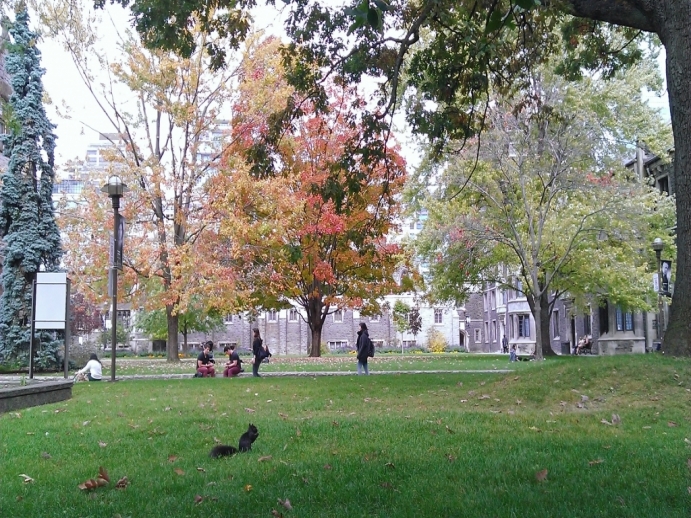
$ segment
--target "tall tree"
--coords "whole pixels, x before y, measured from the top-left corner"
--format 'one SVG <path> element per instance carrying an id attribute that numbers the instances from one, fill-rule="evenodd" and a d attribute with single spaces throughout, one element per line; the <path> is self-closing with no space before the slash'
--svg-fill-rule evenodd
<path id="1" fill-rule="evenodd" d="M 256 179 L 243 157 L 254 151 L 253 142 L 269 129 L 270 99 L 277 92 L 289 95 L 282 72 L 277 40 L 271 39 L 255 48 L 243 63 L 241 93 L 233 121 L 234 143 L 227 154 L 224 175 L 218 177 L 211 193 L 214 209 L 220 216 L 218 258 L 243 273 L 242 285 L 246 288 L 248 304 L 266 309 L 293 302 L 304 308 L 311 331 L 311 356 L 319 356 L 322 327 L 327 316 L 338 310 L 355 307 L 374 311 L 381 296 L 397 289 L 393 274 L 401 259 L 398 246 L 387 243 L 386 238 L 398 213 L 397 199 L 405 177 L 404 163 L 396 149 L 383 141 L 380 155 L 365 158 L 351 153 L 350 145 L 362 136 L 363 127 L 358 116 L 363 102 L 349 89 L 334 86 L 328 90 L 328 113 L 317 114 L 310 102 L 301 107 L 302 116 L 295 120 L 269 158 L 281 167 L 280 175 Z"/>
<path id="2" fill-rule="evenodd" d="M 40 53 L 36 46 L 38 35 L 29 28 L 29 15 L 25 9 L 18 12 L 9 32 L 12 39 L 4 64 L 10 77 L 13 91 L 3 115 L 7 120 L 8 134 L 3 137 L 4 154 L 10 158 L 8 168 L 2 175 L 2 185 L 0 189 L 0 234 L 3 242 L 2 297 L 0 301 L 0 351 L 8 358 L 24 357 L 28 352 L 30 337 L 30 319 L 32 315 L 32 285 L 39 270 L 54 272 L 58 270 L 62 254 L 60 234 L 54 216 L 52 201 L 54 173 L 55 126 L 48 120 L 43 105 L 42 69 L 40 65 Z"/>
<path id="3" fill-rule="evenodd" d="M 657 134 L 665 134 L 663 125 L 639 98 L 645 69 L 618 75 L 609 82 L 591 79 L 571 85 L 546 72 L 535 76 L 530 89 L 520 103 L 495 103 L 488 113 L 486 135 L 477 148 L 450 159 L 450 165 L 440 176 L 439 188 L 431 195 L 429 219 L 418 249 L 431 263 L 433 294 L 443 299 L 461 297 L 468 285 L 490 282 L 506 289 L 516 289 L 526 297 L 536 325 L 537 357 L 554 354 L 549 339 L 549 322 L 555 300 L 566 292 L 583 306 L 593 296 L 596 302 L 607 300 L 630 309 L 648 309 L 653 299 L 648 272 L 655 271 L 654 258 L 648 249 L 651 233 L 674 225 L 673 201 L 632 177 L 621 166 L 627 147 L 639 133 L 657 128 Z"/>
<path id="4" fill-rule="evenodd" d="M 382 87 L 390 111 L 400 98 L 396 93 L 406 82 L 414 87 L 421 101 L 411 103 L 410 119 L 417 131 L 441 142 L 449 138 L 464 140 L 480 131 L 488 90 L 509 89 L 526 81 L 523 72 L 542 61 L 557 48 L 569 49 L 569 57 L 562 69 L 564 73 L 578 76 L 584 68 L 599 68 L 607 75 L 642 56 L 640 43 L 643 38 L 655 34 L 665 47 L 669 102 L 675 141 L 674 173 L 677 189 L 677 280 L 664 349 L 670 354 L 691 356 L 691 337 L 685 324 L 691 309 L 691 143 L 687 136 L 691 130 L 691 114 L 687 108 L 691 103 L 691 0 L 563 0 L 545 3 L 538 0 L 440 0 L 406 1 L 391 5 L 385 1 L 352 0 L 336 10 L 319 1 L 297 0 L 288 3 L 287 30 L 294 44 L 296 72 L 292 77 L 298 83 L 319 84 L 321 74 L 336 71 L 348 80 L 359 82 L 363 74 L 385 77 Z M 188 20 L 193 13 L 202 13 L 208 30 L 220 26 L 239 37 L 242 31 L 235 21 L 247 3 L 205 0 L 177 3 L 162 0 L 115 0 L 132 8 L 134 22 L 149 44 L 190 53 L 190 24 L 171 24 L 169 20 Z M 322 65 L 316 69 L 305 62 Z M 95 0 L 97 5 L 103 5 L 105 0 Z"/>
<path id="5" fill-rule="evenodd" d="M 104 183 L 108 174 L 117 173 L 131 189 L 124 195 L 122 212 L 127 221 L 128 231 L 124 252 L 125 273 L 123 294 L 136 306 L 149 310 L 165 308 L 167 331 L 167 361 L 178 361 L 178 336 L 180 329 L 180 315 L 203 299 L 203 311 L 213 307 L 214 301 L 208 297 L 206 278 L 210 277 L 209 263 L 200 259 L 197 241 L 210 223 L 204 219 L 205 184 L 214 175 L 223 149 L 232 92 L 233 70 L 213 74 L 205 43 L 213 38 L 199 35 L 198 50 L 187 59 L 167 52 L 144 50 L 134 36 L 121 41 L 121 53 L 105 70 L 101 68 L 110 58 L 98 52 L 96 33 L 88 18 L 73 17 L 67 21 L 63 17 L 68 10 L 55 8 L 45 12 L 51 32 L 70 53 L 82 79 L 98 106 L 111 123 L 110 133 L 106 134 L 112 145 L 105 157 L 110 163 L 108 170 L 94 173 L 103 175 L 99 180 Z M 67 262 L 77 282 L 85 287 L 82 292 L 105 301 L 108 241 L 103 229 L 109 227 L 109 199 L 94 189 L 84 191 L 84 202 L 74 207 L 64 224 L 68 238 Z M 97 73 L 107 74 L 109 81 L 101 84 Z"/>

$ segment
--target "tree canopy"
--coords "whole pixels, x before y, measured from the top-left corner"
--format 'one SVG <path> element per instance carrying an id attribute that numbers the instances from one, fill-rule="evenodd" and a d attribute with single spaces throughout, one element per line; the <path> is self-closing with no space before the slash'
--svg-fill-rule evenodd
<path id="1" fill-rule="evenodd" d="M 686 332 L 685 319 L 691 308 L 691 188 L 691 143 L 685 137 L 691 130 L 691 120 L 685 108 L 691 101 L 691 43 L 690 0 L 562 0 L 548 3 L 535 0 L 425 0 L 421 2 L 372 0 L 353 0 L 338 7 L 316 0 L 287 0 L 286 32 L 291 40 L 284 54 L 291 82 L 324 105 L 323 76 L 332 74 L 347 82 L 358 83 L 366 76 L 376 78 L 381 88 L 378 106 L 373 111 L 372 125 L 394 110 L 405 97 L 408 119 L 415 131 L 431 140 L 439 153 L 448 142 L 461 143 L 482 131 L 489 93 L 506 93 L 524 88 L 529 77 L 528 72 L 557 53 L 562 61 L 560 72 L 574 79 L 590 69 L 610 78 L 620 68 L 646 58 L 641 41 L 653 42 L 656 35 L 666 49 L 668 90 L 675 142 L 674 174 L 678 189 L 677 202 L 678 276 L 665 348 L 671 354 L 691 355 L 691 336 Z M 136 26 L 148 44 L 188 54 L 193 51 L 190 20 L 199 15 L 206 30 L 224 30 L 238 40 L 246 33 L 243 16 L 255 3 L 230 0 L 193 0 L 183 3 L 166 0 L 114 0 L 131 8 Z M 217 49 L 215 65 L 223 65 L 223 49 Z"/>

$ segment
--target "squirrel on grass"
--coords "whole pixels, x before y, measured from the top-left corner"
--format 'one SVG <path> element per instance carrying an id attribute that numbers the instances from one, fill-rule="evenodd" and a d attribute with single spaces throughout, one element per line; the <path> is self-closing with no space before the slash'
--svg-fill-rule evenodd
<path id="1" fill-rule="evenodd" d="M 239 451 L 242 452 L 246 452 L 251 450 L 252 443 L 256 440 L 259 435 L 258 430 L 255 425 L 250 423 L 247 431 L 241 435 L 239 442 L 239 448 L 235 448 L 234 446 L 226 445 L 217 445 L 213 447 L 209 454 L 210 457 L 215 458 L 234 455 Z"/>

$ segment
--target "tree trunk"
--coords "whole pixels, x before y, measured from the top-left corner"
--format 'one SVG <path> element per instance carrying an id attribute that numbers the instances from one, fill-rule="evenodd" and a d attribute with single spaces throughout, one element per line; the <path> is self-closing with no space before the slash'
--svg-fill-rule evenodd
<path id="1" fill-rule="evenodd" d="M 535 359 L 539 360 L 543 359 L 542 334 L 542 316 L 541 307 L 539 301 L 535 301 L 533 297 L 528 297 L 534 301 L 529 305 L 531 308 L 533 316 L 535 323 L 535 327 L 536 341 L 534 355 L 535 353 Z"/>
<path id="2" fill-rule="evenodd" d="M 691 15 L 691 2 L 687 0 L 667 0 L 664 4 L 666 11 L 664 26 L 660 28 L 659 35 L 666 50 L 666 71 L 672 124 L 675 143 L 674 156 L 674 183 L 676 196 L 677 218 L 677 256 L 676 279 L 668 326 L 663 338 L 663 352 L 675 356 L 691 356 L 691 276 L 691 138 L 691 68 L 688 63 L 691 52 L 691 26 L 689 22 Z"/>
<path id="3" fill-rule="evenodd" d="M 308 304 L 305 308 L 307 315 L 307 321 L 311 331 L 311 337 L 312 339 L 309 352 L 310 357 L 321 357 L 321 337 L 324 319 L 322 314 L 323 310 L 323 305 L 321 296 L 313 297 L 315 296 L 309 298 Z"/>
<path id="4" fill-rule="evenodd" d="M 167 305 L 166 309 L 168 338 L 167 343 L 167 362 L 179 362 L 178 345 L 179 317 L 177 313 L 173 314 L 174 306 L 172 305 Z"/>
<path id="5" fill-rule="evenodd" d="M 557 356 L 552 346 L 551 340 L 550 327 L 551 313 L 550 311 L 549 296 L 547 292 L 543 291 L 539 300 L 541 311 L 541 348 L 543 357 L 552 356 Z"/>

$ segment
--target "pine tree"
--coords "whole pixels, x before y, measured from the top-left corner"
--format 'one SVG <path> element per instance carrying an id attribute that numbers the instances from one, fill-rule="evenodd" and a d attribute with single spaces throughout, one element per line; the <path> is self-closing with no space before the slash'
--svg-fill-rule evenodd
<path id="1" fill-rule="evenodd" d="M 55 220 L 52 202 L 55 137 L 53 130 L 55 126 L 48 120 L 42 102 L 43 91 L 42 78 L 44 71 L 40 66 L 40 51 L 36 48 L 37 34 L 29 29 L 29 17 L 26 9 L 19 12 L 9 31 L 12 39 L 5 62 L 13 91 L 4 114 L 9 133 L 3 138 L 4 153 L 9 159 L 8 169 L 2 174 L 2 185 L 0 189 L 0 234 L 3 250 L 3 266 L 1 279 L 3 291 L 0 301 L 0 352 L 7 358 L 26 360 L 28 352 L 32 295 L 32 284 L 39 270 L 58 271 L 62 254 L 60 234 Z"/>

